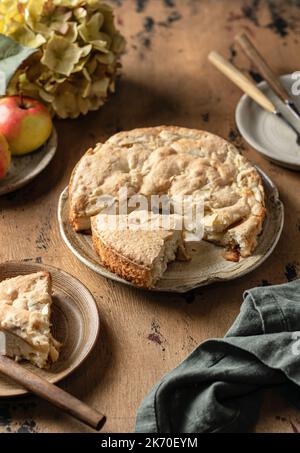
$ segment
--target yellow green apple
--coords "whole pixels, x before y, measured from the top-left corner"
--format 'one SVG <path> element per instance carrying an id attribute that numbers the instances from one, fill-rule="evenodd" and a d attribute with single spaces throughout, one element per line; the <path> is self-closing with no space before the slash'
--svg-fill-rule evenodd
<path id="1" fill-rule="evenodd" d="M 45 143 L 52 131 L 52 121 L 51 116 L 48 110 L 42 103 L 35 99 L 21 96 L 8 96 L 0 99 L 0 131 L 5 137 L 8 143 L 12 155 L 21 155 L 29 153 L 35 150 Z"/>
<path id="2" fill-rule="evenodd" d="M 11 160 L 11 155 L 7 141 L 4 136 L 0 133 L 0 180 L 2 179 L 6 176 Z"/>

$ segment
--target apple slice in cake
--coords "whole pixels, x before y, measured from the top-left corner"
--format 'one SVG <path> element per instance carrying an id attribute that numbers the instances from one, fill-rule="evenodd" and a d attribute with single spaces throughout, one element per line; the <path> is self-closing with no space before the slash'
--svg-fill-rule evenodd
<path id="1" fill-rule="evenodd" d="M 40 368 L 46 368 L 58 359 L 59 353 L 60 343 L 54 339 L 51 333 L 51 320 L 50 322 L 52 300 L 51 295 L 51 275 L 47 272 L 38 272 L 27 275 L 22 275 L 12 278 L 0 282 L 0 331 L 4 332 L 7 338 L 6 343 L 6 355 L 18 360 L 25 359 L 29 361 Z"/>

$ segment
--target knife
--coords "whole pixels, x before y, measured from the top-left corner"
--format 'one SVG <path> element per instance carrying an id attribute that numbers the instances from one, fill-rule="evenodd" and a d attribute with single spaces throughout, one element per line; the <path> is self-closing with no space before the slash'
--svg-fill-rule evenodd
<path id="1" fill-rule="evenodd" d="M 276 109 L 275 105 L 267 97 L 249 78 L 240 71 L 233 65 L 216 52 L 211 52 L 208 56 L 209 61 L 251 98 L 256 102 L 264 109 L 269 112 L 275 115 L 290 128 L 293 130 L 297 137 L 296 142 L 300 147 L 300 134 L 296 128 L 290 123 L 280 111 Z"/>
<path id="2" fill-rule="evenodd" d="M 289 94 L 283 86 L 271 67 L 269 65 L 257 49 L 247 34 L 243 32 L 235 37 L 235 40 L 241 47 L 250 60 L 257 68 L 263 77 L 275 93 L 286 105 L 297 118 L 300 119 L 300 113 L 295 103 Z"/>

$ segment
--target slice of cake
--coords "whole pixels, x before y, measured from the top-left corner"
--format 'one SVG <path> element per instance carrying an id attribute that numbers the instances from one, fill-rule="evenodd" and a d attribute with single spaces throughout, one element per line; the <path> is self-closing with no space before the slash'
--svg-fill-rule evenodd
<path id="1" fill-rule="evenodd" d="M 115 273 L 139 287 L 150 288 L 155 286 L 156 282 L 160 279 L 167 268 L 168 263 L 176 259 L 187 260 L 188 258 L 185 252 L 184 244 L 181 230 L 174 229 L 175 216 L 170 215 L 171 222 L 166 228 L 162 221 L 163 215 L 146 212 L 148 219 L 142 225 L 138 225 L 136 214 L 110 216 L 105 214 L 99 214 L 91 218 L 92 236 L 94 247 L 104 265 L 111 271 Z M 117 221 L 115 225 L 109 223 L 113 218 Z M 134 227 L 131 226 L 135 223 Z"/>
<path id="2" fill-rule="evenodd" d="M 22 275 L 12 278 L 0 282 L 0 330 L 6 334 L 6 355 L 15 358 L 16 360 L 25 359 L 29 361 L 40 368 L 46 368 L 58 359 L 59 353 L 60 343 L 54 339 L 51 333 L 51 320 L 50 322 L 52 300 L 51 295 L 51 275 L 47 272 L 39 272 L 27 275 Z"/>

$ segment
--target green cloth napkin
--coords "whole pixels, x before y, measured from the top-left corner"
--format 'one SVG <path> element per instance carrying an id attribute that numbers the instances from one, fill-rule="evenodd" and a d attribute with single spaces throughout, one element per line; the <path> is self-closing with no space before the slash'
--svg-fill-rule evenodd
<path id="1" fill-rule="evenodd" d="M 136 432 L 151 433 L 245 432 L 251 429 L 257 419 L 261 402 L 262 392 L 265 388 L 277 386 L 293 404 L 300 409 L 300 279 L 290 283 L 274 286 L 253 288 L 245 293 L 240 313 L 224 338 L 208 340 L 201 344 L 178 366 L 164 377 L 144 399 L 137 413 Z"/>

